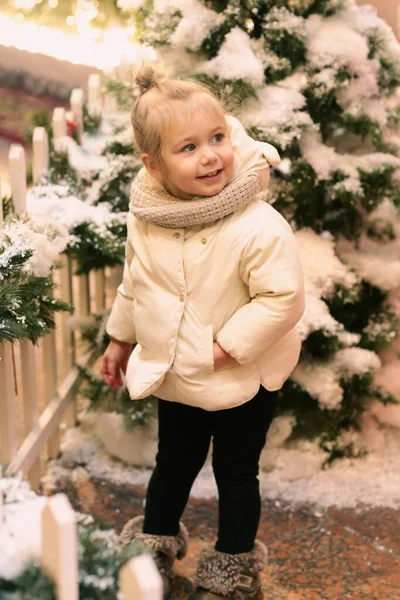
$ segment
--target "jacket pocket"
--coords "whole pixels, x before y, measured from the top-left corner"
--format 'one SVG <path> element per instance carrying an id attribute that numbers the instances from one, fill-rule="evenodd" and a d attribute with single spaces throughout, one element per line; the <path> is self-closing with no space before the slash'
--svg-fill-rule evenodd
<path id="1" fill-rule="evenodd" d="M 208 374 L 214 373 L 214 341 L 213 326 L 209 325 L 204 328 L 204 340 L 203 355 L 205 358 L 205 369 Z"/>

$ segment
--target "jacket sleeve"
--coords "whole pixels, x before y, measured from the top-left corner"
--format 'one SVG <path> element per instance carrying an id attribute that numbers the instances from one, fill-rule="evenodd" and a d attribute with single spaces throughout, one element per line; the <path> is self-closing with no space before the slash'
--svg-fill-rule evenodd
<path id="1" fill-rule="evenodd" d="M 130 219 L 131 215 L 129 213 L 128 218 L 128 231 L 125 255 L 125 262 L 122 282 L 118 288 L 116 297 L 107 323 L 106 330 L 109 335 L 113 338 L 123 342 L 136 343 L 136 337 L 133 319 L 133 300 L 134 294 L 133 290 L 132 277 L 130 267 L 133 257 L 133 249 L 130 241 Z"/>
<path id="2" fill-rule="evenodd" d="M 251 301 L 236 311 L 217 334 L 216 340 L 219 345 L 242 365 L 253 362 L 262 353 L 277 342 L 293 328 L 303 315 L 305 305 L 303 275 L 294 235 L 286 221 L 277 212 L 268 226 L 263 228 L 261 222 L 243 248 L 240 266 L 240 274 L 245 284 L 248 285 Z"/>

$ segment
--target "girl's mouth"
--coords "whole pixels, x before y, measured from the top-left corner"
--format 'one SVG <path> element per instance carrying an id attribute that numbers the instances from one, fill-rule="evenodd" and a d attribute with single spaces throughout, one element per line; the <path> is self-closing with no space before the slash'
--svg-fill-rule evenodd
<path id="1" fill-rule="evenodd" d="M 200 179 L 207 180 L 213 180 L 217 178 L 220 174 L 222 171 L 222 169 L 217 169 L 219 170 L 216 170 L 207 174 L 207 175 L 197 177 Z"/>

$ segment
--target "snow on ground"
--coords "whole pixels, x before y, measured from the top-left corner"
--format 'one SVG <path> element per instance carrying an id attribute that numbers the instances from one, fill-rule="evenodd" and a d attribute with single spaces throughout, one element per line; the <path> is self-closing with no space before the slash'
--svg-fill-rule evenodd
<path id="1" fill-rule="evenodd" d="M 5 497 L 3 509 L 3 518 L 0 529 L 0 578 L 12 579 L 18 575 L 29 560 L 40 558 L 41 538 L 41 512 L 46 502 L 46 498 L 38 496 L 30 490 L 28 483 L 23 481 L 19 478 L 0 478 L 0 487 Z"/>
<path id="2" fill-rule="evenodd" d="M 295 449 L 273 448 L 269 449 L 269 472 L 263 471 L 260 475 L 261 495 L 266 498 L 293 504 L 311 504 L 324 508 L 331 506 L 342 507 L 354 507 L 358 506 L 400 508 L 400 432 L 397 428 L 386 427 L 381 430 L 381 442 L 378 447 L 362 458 L 337 460 L 328 470 L 321 470 L 323 454 L 315 443 L 304 442 Z M 60 478 L 67 477 L 74 480 L 74 470 L 80 471 L 83 466 L 88 474 L 122 484 L 146 485 L 151 474 L 151 469 L 128 466 L 121 461 L 111 457 L 99 440 L 95 438 L 92 432 L 76 428 L 67 431 L 63 441 L 61 458 L 51 463 L 43 481 L 46 490 L 55 489 Z M 211 468 L 207 464 L 200 473 L 193 487 L 191 495 L 196 498 L 216 498 L 217 492 Z"/>

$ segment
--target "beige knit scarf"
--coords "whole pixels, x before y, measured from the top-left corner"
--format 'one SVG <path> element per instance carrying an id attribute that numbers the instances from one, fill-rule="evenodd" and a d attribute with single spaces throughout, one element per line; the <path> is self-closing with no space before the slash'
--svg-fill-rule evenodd
<path id="1" fill-rule="evenodd" d="M 132 184 L 129 209 L 138 219 L 165 227 L 176 228 L 182 228 L 211 223 L 232 213 L 252 201 L 260 190 L 260 183 L 258 175 L 253 172 L 242 176 L 230 183 L 219 193 L 213 196 L 201 196 L 195 197 L 191 200 L 181 200 L 171 195 L 163 189 L 153 187 L 142 182 L 139 176 Z"/>

